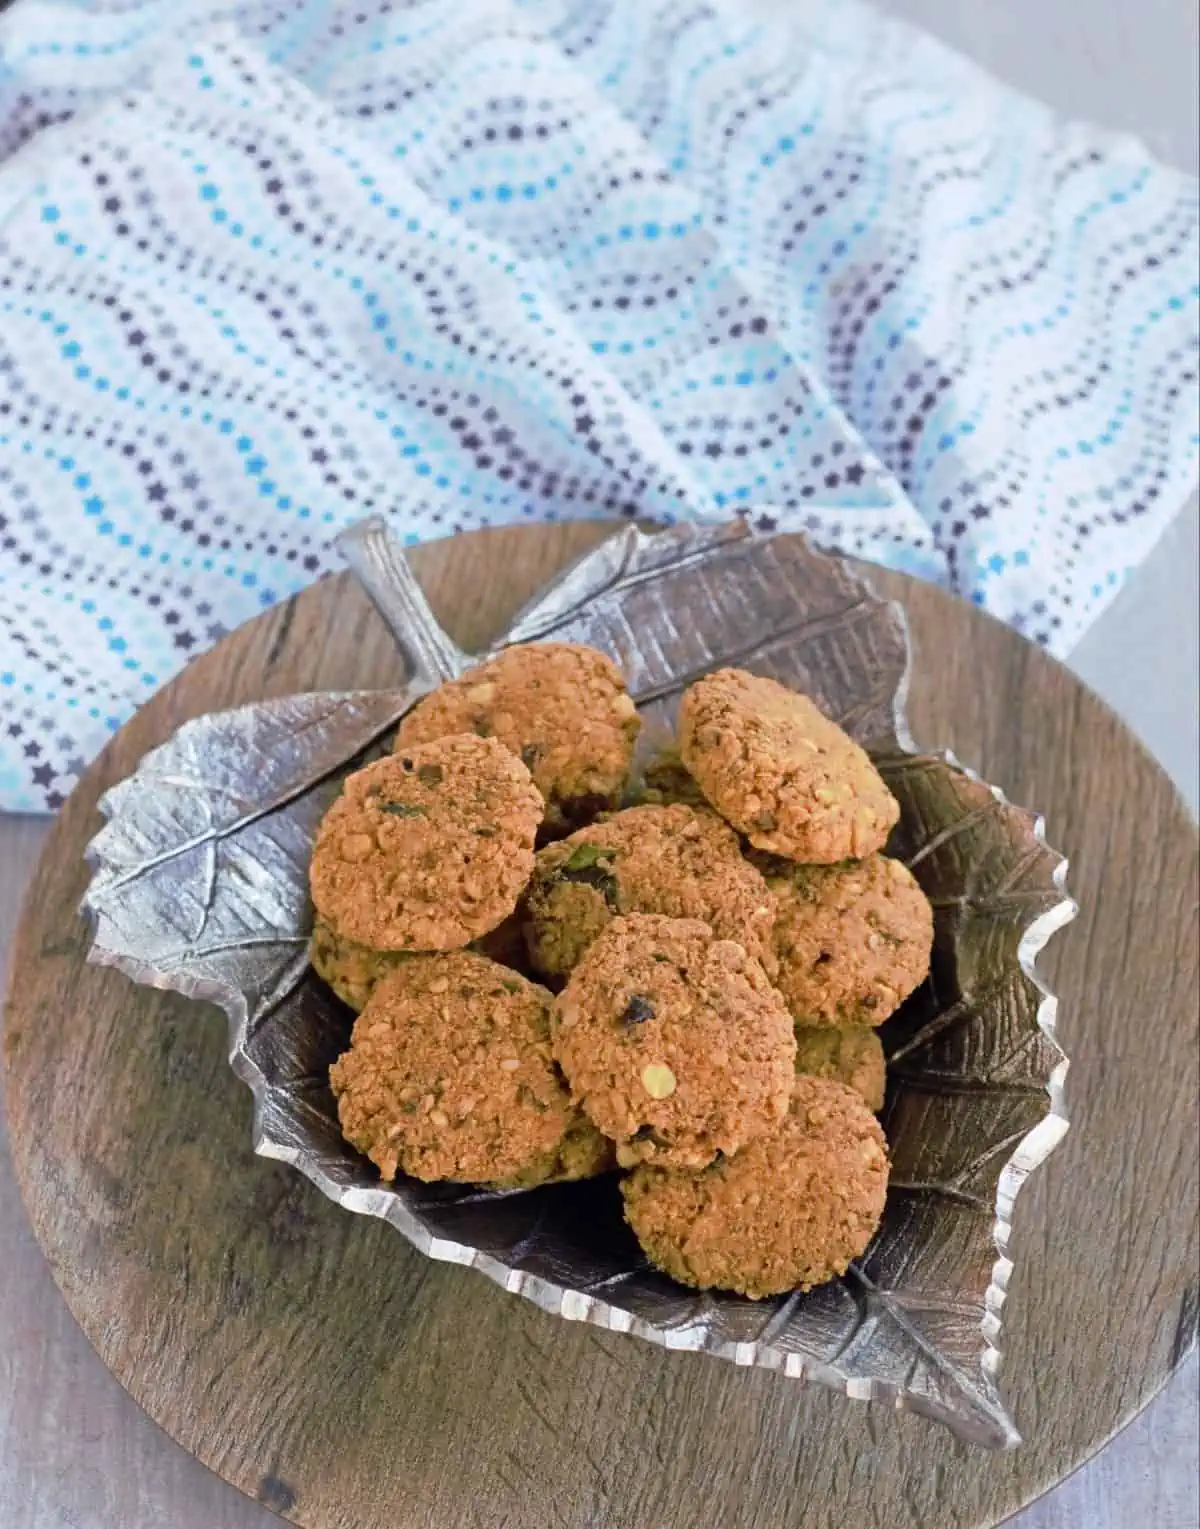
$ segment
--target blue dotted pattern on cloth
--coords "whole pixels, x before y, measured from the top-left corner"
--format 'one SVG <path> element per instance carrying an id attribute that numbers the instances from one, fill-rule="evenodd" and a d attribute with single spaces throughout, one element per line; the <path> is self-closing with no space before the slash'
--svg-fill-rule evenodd
<path id="1" fill-rule="evenodd" d="M 1060 121 L 923 35 L 849 0 L 814 0 L 789 30 L 724 14 L 699 0 L 464 0 L 85 4 L 25 0 L 0 16 L 0 809 L 56 808 L 98 746 L 191 655 L 336 564 L 332 533 L 367 512 L 382 512 L 409 543 L 487 524 L 579 517 L 746 518 L 946 584 L 1061 654 L 1105 605 L 1196 481 L 1197 189 L 1130 141 Z"/>

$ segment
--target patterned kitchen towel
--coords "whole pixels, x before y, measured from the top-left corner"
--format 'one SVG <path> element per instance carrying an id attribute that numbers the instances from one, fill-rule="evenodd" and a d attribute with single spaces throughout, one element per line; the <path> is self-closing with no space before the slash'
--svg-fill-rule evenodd
<path id="1" fill-rule="evenodd" d="M 799 0 L 787 29 L 690 0 L 251 0 L 239 7 L 168 0 L 19 1 L 0 21 L 0 809 L 55 808 L 107 734 L 192 654 L 334 565 L 331 534 L 363 513 L 380 510 L 412 542 L 480 525 L 582 516 L 747 517 L 948 584 L 1061 654 L 1104 606 L 1190 490 L 1196 474 L 1197 207 L 1195 183 L 1154 163 L 1138 144 L 1058 120 L 926 37 L 849 0 Z"/>

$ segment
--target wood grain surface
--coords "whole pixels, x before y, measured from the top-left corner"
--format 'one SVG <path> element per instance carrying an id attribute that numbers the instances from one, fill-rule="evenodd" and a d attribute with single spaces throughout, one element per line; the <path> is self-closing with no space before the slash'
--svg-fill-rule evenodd
<path id="1" fill-rule="evenodd" d="M 96 796 L 190 715 L 266 695 L 396 681 L 399 661 L 381 623 L 347 581 L 326 582 L 241 630 L 156 697 L 113 742 L 51 831 L 14 948 L 5 1038 L 7 1103 L 14 1160 L 33 1225 L 68 1304 L 106 1363 L 155 1420 L 216 1471 L 272 1508 L 305 1525 L 453 1529 L 764 1529 L 856 1523 L 888 1529 L 991 1525 L 1065 1475 L 1147 1402 L 1195 1341 L 1197 1209 L 1197 849 L 1195 827 L 1164 776 L 1114 717 L 1071 676 L 1005 629 L 928 587 L 876 573 L 876 586 L 905 600 L 917 648 L 910 717 L 922 744 L 945 746 L 1048 816 L 1050 841 L 1070 853 L 1082 917 L 1053 943 L 1042 964 L 1061 997 L 1060 1036 L 1071 1058 L 1071 1134 L 1018 1202 L 1005 1381 L 1028 1445 L 1005 1457 L 974 1452 L 920 1419 L 882 1413 L 782 1378 L 562 1323 L 466 1272 L 422 1260 L 388 1227 L 341 1212 L 291 1171 L 250 1155 L 250 1099 L 226 1068 L 222 1016 L 84 965 L 88 936 L 75 911 L 87 877 L 79 853 L 97 825 Z M 413 556 L 439 616 L 466 647 L 480 645 L 556 566 L 605 534 L 598 526 L 493 532 L 421 549 Z"/>

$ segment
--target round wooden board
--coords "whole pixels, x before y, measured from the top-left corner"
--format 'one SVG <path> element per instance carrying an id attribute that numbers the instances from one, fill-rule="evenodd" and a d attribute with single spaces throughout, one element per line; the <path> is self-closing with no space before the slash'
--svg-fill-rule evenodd
<path id="1" fill-rule="evenodd" d="M 224 1016 L 85 964 L 89 935 L 76 910 L 87 879 L 81 851 L 98 826 L 97 796 L 190 716 L 274 694 L 392 684 L 402 677 L 396 650 L 364 596 L 346 577 L 324 582 L 239 630 L 155 697 L 114 740 L 69 801 L 45 847 L 14 949 L 5 1041 L 12 1153 L 33 1225 L 69 1306 L 98 1352 L 139 1403 L 179 1442 L 240 1489 L 309 1529 L 842 1529 L 977 1529 L 994 1524 L 1060 1480 L 1144 1406 L 1195 1341 L 1197 1314 L 1197 844 L 1195 826 L 1166 778 L 1114 716 L 1067 672 L 1007 629 L 937 591 L 898 576 L 874 574 L 875 586 L 905 602 L 914 638 L 911 728 L 924 745 L 944 746 L 1047 816 L 1051 843 L 1069 853 L 1080 919 L 1054 940 L 1041 965 L 1061 999 L 1060 1036 L 1070 1058 L 1071 1133 L 1019 1200 L 1003 1379 L 1028 1443 L 1006 1456 L 974 1451 L 924 1420 L 869 1408 L 819 1388 L 554 1319 L 470 1272 L 424 1260 L 386 1225 L 340 1211 L 294 1171 L 251 1155 L 249 1096 L 226 1066 Z M 492 531 L 418 549 L 412 559 L 445 626 L 469 649 L 481 646 L 553 571 L 607 534 L 601 525 Z"/>

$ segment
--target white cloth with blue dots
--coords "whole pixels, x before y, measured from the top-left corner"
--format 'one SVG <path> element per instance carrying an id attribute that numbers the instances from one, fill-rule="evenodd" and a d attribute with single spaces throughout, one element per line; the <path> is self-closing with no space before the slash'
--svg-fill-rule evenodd
<path id="1" fill-rule="evenodd" d="M 1128 140 L 1062 122 L 924 36 L 849 0 L 798 0 L 788 31 L 688 0 L 250 0 L 241 7 L 170 0 L 20 1 L 0 15 L 0 809 L 54 809 L 107 736 L 192 654 L 335 564 L 331 534 L 364 513 L 381 512 L 411 542 L 488 524 L 585 516 L 748 517 L 949 585 L 1060 654 L 1108 602 L 1196 481 L 1197 213 L 1196 186 Z"/>

